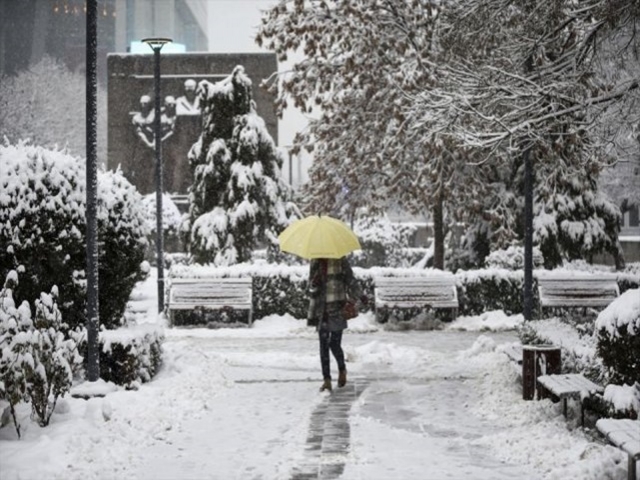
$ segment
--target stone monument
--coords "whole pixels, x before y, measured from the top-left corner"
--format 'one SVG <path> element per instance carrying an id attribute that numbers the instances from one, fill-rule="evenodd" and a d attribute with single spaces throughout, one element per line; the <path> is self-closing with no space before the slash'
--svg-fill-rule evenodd
<path id="1" fill-rule="evenodd" d="M 277 141 L 277 118 L 272 96 L 259 86 L 260 82 L 274 73 L 278 68 L 275 54 L 213 54 L 203 53 L 181 54 L 170 53 L 161 56 L 161 92 L 163 99 L 161 118 L 161 136 L 164 179 L 164 191 L 178 197 L 186 195 L 192 182 L 188 158 L 188 152 L 201 133 L 201 120 L 196 89 L 199 81 L 204 80 L 214 83 L 227 77 L 236 65 L 242 65 L 253 84 L 253 94 L 258 114 L 263 118 L 273 139 Z M 107 168 L 114 169 L 120 166 L 124 175 L 143 195 L 155 192 L 155 128 L 153 57 L 151 50 L 148 55 L 132 54 L 109 54 L 107 58 L 108 80 L 108 159 Z"/>

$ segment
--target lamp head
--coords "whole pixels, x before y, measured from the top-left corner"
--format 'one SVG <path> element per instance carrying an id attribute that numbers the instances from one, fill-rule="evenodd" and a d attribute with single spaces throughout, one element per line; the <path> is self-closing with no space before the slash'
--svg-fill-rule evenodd
<path id="1" fill-rule="evenodd" d="M 142 39 L 142 42 L 148 44 L 154 51 L 162 49 L 162 48 L 165 44 L 173 42 L 171 41 L 173 40 L 169 38 L 159 37 L 150 37 L 152 38 L 148 38 Z"/>

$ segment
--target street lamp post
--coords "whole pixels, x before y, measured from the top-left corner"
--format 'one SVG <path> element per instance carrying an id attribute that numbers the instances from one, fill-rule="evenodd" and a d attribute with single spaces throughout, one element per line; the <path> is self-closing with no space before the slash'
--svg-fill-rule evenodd
<path id="1" fill-rule="evenodd" d="M 528 148 L 524 152 L 524 165 L 525 169 L 524 174 L 525 205 L 524 216 L 525 223 L 524 228 L 524 279 L 523 302 L 523 312 L 525 320 L 531 320 L 533 309 L 533 193 L 534 175 L 531 154 Z"/>
<path id="2" fill-rule="evenodd" d="M 154 78 L 155 100 L 154 129 L 156 197 L 156 227 L 157 231 L 156 240 L 156 253 L 158 292 L 158 314 L 164 310 L 164 274 L 163 243 L 163 220 L 162 216 L 163 208 L 162 204 L 163 192 L 163 174 L 162 153 L 161 130 L 161 100 L 160 77 L 160 51 L 165 44 L 172 42 L 170 38 L 146 38 L 141 41 L 150 46 L 154 53 Z"/>
<path id="3" fill-rule="evenodd" d="M 87 381 L 94 382 L 100 378 L 99 339 L 99 300 L 98 267 L 97 197 L 97 83 L 97 0 L 88 0 L 86 18 L 86 225 L 86 258 L 87 300 Z"/>

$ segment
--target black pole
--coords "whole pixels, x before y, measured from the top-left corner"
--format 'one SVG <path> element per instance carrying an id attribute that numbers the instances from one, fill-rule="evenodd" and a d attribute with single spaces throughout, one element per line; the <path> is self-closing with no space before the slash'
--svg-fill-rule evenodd
<path id="1" fill-rule="evenodd" d="M 525 219 L 524 232 L 524 270 L 523 313 L 525 320 L 531 320 L 533 308 L 533 224 L 533 166 L 528 148 L 524 153 L 524 176 L 525 204 L 524 215 Z"/>
<path id="2" fill-rule="evenodd" d="M 156 253 L 158 292 L 158 313 L 160 314 L 164 309 L 164 275 L 163 246 L 163 206 L 162 202 L 163 196 L 163 174 L 162 153 L 161 130 L 161 100 L 160 77 L 160 52 L 162 45 L 152 47 L 154 52 L 154 75 L 155 97 L 155 115 L 154 119 L 155 125 L 155 159 L 156 167 L 155 171 L 156 179 L 156 227 L 157 231 L 156 248 Z"/>
<path id="3" fill-rule="evenodd" d="M 97 0 L 88 0 L 86 16 L 86 224 L 87 314 L 87 338 L 88 348 L 87 371 L 87 379 L 92 382 L 97 381 L 100 375 L 99 342 L 99 306 L 97 220 L 97 109 L 97 80 L 96 69 L 97 47 Z"/>

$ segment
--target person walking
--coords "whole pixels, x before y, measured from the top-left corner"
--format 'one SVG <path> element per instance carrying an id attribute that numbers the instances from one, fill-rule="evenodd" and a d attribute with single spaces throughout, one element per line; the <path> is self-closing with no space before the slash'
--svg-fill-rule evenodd
<path id="1" fill-rule="evenodd" d="M 310 299 L 308 314 L 308 325 L 315 325 L 319 335 L 320 359 L 323 378 L 323 383 L 319 391 L 332 391 L 332 380 L 330 370 L 330 351 L 333 355 L 338 365 L 338 387 L 345 387 L 347 380 L 347 374 L 344 357 L 344 353 L 341 345 L 343 332 L 347 327 L 347 321 L 343 313 L 344 306 L 349 299 L 355 300 L 359 299 L 361 304 L 367 303 L 346 257 L 336 259 L 328 259 L 324 258 L 312 259 L 310 264 L 309 287 L 308 291 Z"/>

